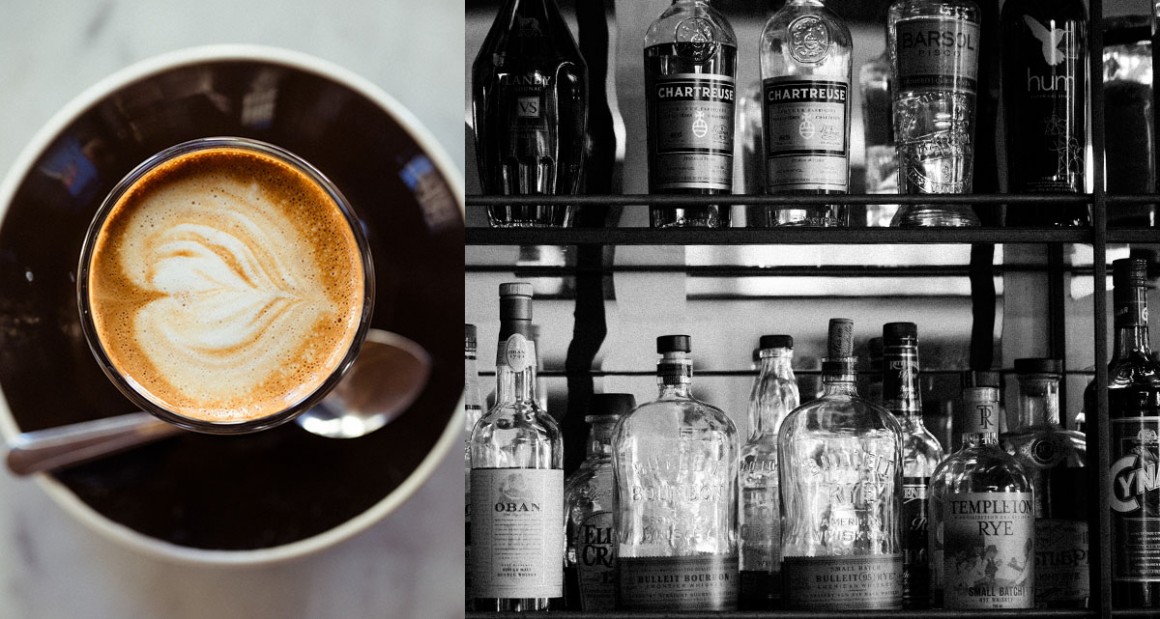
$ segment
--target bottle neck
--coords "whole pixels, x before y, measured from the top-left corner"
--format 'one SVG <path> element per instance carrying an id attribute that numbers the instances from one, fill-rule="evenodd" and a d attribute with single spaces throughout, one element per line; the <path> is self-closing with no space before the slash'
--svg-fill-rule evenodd
<path id="1" fill-rule="evenodd" d="M 1135 355 L 1147 356 L 1150 352 L 1148 321 L 1147 292 L 1146 286 L 1115 287 L 1113 294 L 1114 308 L 1115 341 L 1113 361 L 1126 359 Z"/>
<path id="2" fill-rule="evenodd" d="M 1017 424 L 1019 428 L 1047 423 L 1059 425 L 1059 377 L 1049 375 L 1020 375 L 1019 379 L 1019 406 Z"/>
<path id="3" fill-rule="evenodd" d="M 785 402 L 785 395 L 780 387 L 784 383 L 792 384 L 796 381 L 792 368 L 793 350 L 788 348 L 761 349 L 761 366 L 758 381 L 758 390 L 755 394 L 756 399 L 751 420 L 750 436 L 755 437 L 765 434 L 771 435 L 777 432 L 782 418 L 790 412 Z"/>
<path id="4" fill-rule="evenodd" d="M 883 405 L 898 417 L 912 423 L 921 424 L 921 403 L 918 378 L 920 370 L 917 342 L 908 338 L 897 343 L 892 343 L 884 348 L 883 361 Z"/>
<path id="5" fill-rule="evenodd" d="M 497 379 L 496 404 L 526 403 L 530 406 L 535 406 L 536 396 L 535 386 L 536 362 L 535 344 L 530 338 L 530 321 L 506 321 L 501 323 L 500 340 L 497 353 L 496 374 Z"/>
<path id="6" fill-rule="evenodd" d="M 963 389 L 963 424 L 962 437 L 964 447 L 969 446 L 975 447 L 997 443 L 999 427 L 999 389 L 992 387 L 972 387 Z"/>
<path id="7" fill-rule="evenodd" d="M 689 398 L 692 375 L 692 362 L 685 352 L 670 352 L 663 354 L 661 361 L 657 364 L 657 381 L 661 399 L 680 398 Z"/>
<path id="8" fill-rule="evenodd" d="M 857 396 L 856 375 L 855 365 L 851 358 L 840 362 L 824 361 L 823 366 L 822 382 L 823 386 L 823 396 Z"/>

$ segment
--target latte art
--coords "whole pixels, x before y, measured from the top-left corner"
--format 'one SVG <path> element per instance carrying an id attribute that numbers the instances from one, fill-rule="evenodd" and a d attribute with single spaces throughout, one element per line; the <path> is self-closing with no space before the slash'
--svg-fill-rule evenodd
<path id="1" fill-rule="evenodd" d="M 90 263 L 88 297 L 95 329 L 109 361 L 142 395 L 160 407 L 184 417 L 213 422 L 249 421 L 289 409 L 314 393 L 341 364 L 357 332 L 363 311 L 364 276 L 358 244 L 341 210 L 328 193 L 300 171 L 270 156 L 239 149 L 220 148 L 182 155 L 146 173 L 112 208 L 95 242 Z"/>

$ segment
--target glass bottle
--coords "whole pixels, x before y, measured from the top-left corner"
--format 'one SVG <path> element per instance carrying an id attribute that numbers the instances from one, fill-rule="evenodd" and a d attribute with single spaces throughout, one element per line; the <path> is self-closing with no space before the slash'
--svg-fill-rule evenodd
<path id="1" fill-rule="evenodd" d="M 932 563 L 932 600 L 934 606 L 950 609 L 1025 609 L 1034 607 L 1034 505 L 1032 485 L 1019 462 L 999 446 L 999 375 L 993 372 L 968 372 L 964 377 L 962 416 L 963 447 L 943 460 L 931 477 L 929 492 L 929 541 Z"/>
<path id="2" fill-rule="evenodd" d="M 760 68 L 763 85 L 763 118 L 766 161 L 766 194 L 847 194 L 849 189 L 849 147 L 852 61 L 852 39 L 847 25 L 819 0 L 787 0 L 784 6 L 770 17 L 762 33 L 760 45 Z M 835 204 L 821 206 L 769 207 L 768 225 L 844 226 L 849 224 L 848 206 Z"/>
<path id="3" fill-rule="evenodd" d="M 852 353 L 852 320 L 832 318 L 829 329 L 828 358 L 822 363 L 823 396 L 792 411 L 783 422 L 778 436 L 783 594 L 784 605 L 789 609 L 839 611 L 898 610 L 902 608 L 902 551 L 899 537 L 902 482 L 901 434 L 899 424 L 888 411 L 857 396 L 855 362 Z"/>
<path id="4" fill-rule="evenodd" d="M 692 368 L 690 338 L 686 334 L 657 337 L 659 399 L 642 405 L 620 420 L 614 433 L 614 466 L 617 485 L 615 527 L 617 537 L 620 609 L 630 611 L 716 611 L 737 609 L 738 564 L 736 527 L 738 442 L 734 422 L 721 410 L 694 398 L 690 391 Z"/>
<path id="5" fill-rule="evenodd" d="M 649 191 L 655 194 L 727 195 L 732 193 L 735 108 L 736 101 L 737 45 L 732 27 L 723 15 L 712 7 L 708 0 L 673 0 L 672 5 L 649 26 L 644 39 L 645 90 L 649 164 Z M 651 207 L 650 214 L 651 227 L 729 227 L 729 205 L 691 207 Z"/>
<path id="6" fill-rule="evenodd" d="M 883 389 L 883 354 L 884 345 L 882 337 L 872 337 L 867 344 L 869 363 L 869 368 L 866 376 L 865 399 L 879 406 L 884 406 Z"/>
<path id="7" fill-rule="evenodd" d="M 740 606 L 742 610 L 772 610 L 780 605 L 781 592 L 780 563 L 780 524 L 777 458 L 777 434 L 784 416 L 799 406 L 800 395 L 792 367 L 793 353 L 793 338 L 787 335 L 765 335 L 760 338 L 760 370 L 749 404 L 749 440 L 741 447 L 739 480 L 740 498 L 739 518 L 740 546 Z"/>
<path id="8" fill-rule="evenodd" d="M 472 65 L 472 107 L 478 168 L 483 192 L 489 195 L 566 195 L 580 193 L 583 182 L 588 106 L 588 68 L 554 0 L 506 0 Z M 571 205 L 491 206 L 487 208 L 492 227 L 552 227 L 571 226 L 574 211 Z"/>
<path id="9" fill-rule="evenodd" d="M 531 340 L 532 286 L 527 283 L 508 283 L 500 285 L 500 328 L 496 375 L 496 404 L 476 423 L 471 440 L 472 582 L 475 611 L 547 611 L 551 599 L 563 597 L 564 522 L 563 505 L 563 449 L 560 431 L 553 418 L 537 406 L 535 390 L 535 351 Z"/>
<path id="10" fill-rule="evenodd" d="M 1059 390 L 1062 366 L 1059 359 L 1015 359 L 1014 366 L 1019 382 L 1018 418 L 1007 423 L 1012 430 L 1001 435 L 1002 447 L 1020 462 L 1033 485 L 1035 502 L 1035 542 L 1037 561 L 1035 580 L 1035 599 L 1037 608 L 1085 608 L 1090 594 L 1087 515 L 1088 505 L 1088 489 L 1093 482 L 1086 474 L 1086 437 L 1081 433 L 1060 427 Z"/>
<path id="11" fill-rule="evenodd" d="M 1103 19 L 1103 76 L 1105 135 L 1105 183 L 1108 194 L 1142 194 L 1156 192 L 1156 147 L 1153 135 L 1155 123 L 1153 99 L 1153 64 L 1152 45 L 1149 34 L 1158 32 L 1153 18 L 1136 15 L 1122 15 Z M 1160 209 L 1155 201 L 1140 203 L 1108 205 L 1107 217 L 1109 227 L 1160 227 Z"/>
<path id="12" fill-rule="evenodd" d="M 1086 10 L 1082 0 L 1009 0 L 1002 6 L 1001 26 L 1003 105 L 1006 115 L 1005 127 L 1009 192 L 1014 193 L 1083 193 L 1085 189 L 1086 107 L 1087 44 L 1086 39 Z M 1005 223 L 1010 226 L 1076 226 L 1089 224 L 1088 207 L 1084 205 L 1008 205 Z"/>
<path id="13" fill-rule="evenodd" d="M 888 50 L 891 58 L 893 93 L 893 115 L 899 167 L 900 194 L 968 194 L 972 192 L 978 59 L 980 50 L 980 10 L 974 0 L 893 0 L 888 13 Z M 964 205 L 903 205 L 895 215 L 892 226 L 976 226 L 980 223 L 972 208 Z"/>
<path id="14" fill-rule="evenodd" d="M 629 393 L 592 394 L 585 420 L 590 426 L 586 457 L 580 466 L 565 482 L 565 502 L 567 543 L 565 557 L 565 577 L 567 593 L 567 607 L 572 610 L 593 611 L 610 611 L 615 609 L 615 556 L 613 542 L 613 495 L 615 491 L 612 463 L 612 442 L 614 426 L 621 417 L 636 407 L 635 399 Z"/>
<path id="15" fill-rule="evenodd" d="M 930 477 L 944 456 L 943 449 L 938 441 L 926 428 L 923 422 L 919 383 L 920 367 L 916 324 L 907 322 L 896 322 L 883 325 L 883 388 L 884 406 L 896 416 L 902 428 L 903 480 L 902 524 L 903 572 L 903 604 L 906 609 L 923 609 L 929 606 L 929 571 L 927 498 Z"/>
<path id="16" fill-rule="evenodd" d="M 898 194 L 898 156 L 894 138 L 892 110 L 889 54 L 885 49 L 882 54 L 870 59 L 861 66 L 859 72 L 859 83 L 862 96 L 863 128 L 865 147 L 865 191 L 869 194 Z M 899 205 L 890 204 L 866 205 L 866 227 L 888 227 Z"/>
<path id="17" fill-rule="evenodd" d="M 464 437 L 465 493 L 465 566 L 471 566 L 471 498 L 470 483 L 471 473 L 470 442 L 472 431 L 483 413 L 483 401 L 480 388 L 477 366 L 477 327 L 472 324 L 465 324 L 464 389 L 465 430 Z M 466 569 L 465 574 L 466 581 L 465 586 L 466 597 L 465 602 L 465 610 L 472 610 L 471 569 Z"/>

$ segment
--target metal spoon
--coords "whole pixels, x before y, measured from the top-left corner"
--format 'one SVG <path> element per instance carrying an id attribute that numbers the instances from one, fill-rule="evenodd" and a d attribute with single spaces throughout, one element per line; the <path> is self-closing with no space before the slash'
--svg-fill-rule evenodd
<path id="1" fill-rule="evenodd" d="M 400 335 L 372 328 L 355 363 L 341 381 L 321 402 L 300 415 L 295 421 L 310 433 L 332 438 L 357 438 L 382 427 L 400 416 L 421 393 L 429 377 L 432 363 L 430 356 L 420 345 Z M 145 412 L 137 412 L 20 434 L 10 441 L 6 464 L 16 476 L 55 470 L 95 459 L 182 433 L 182 429 Z"/>

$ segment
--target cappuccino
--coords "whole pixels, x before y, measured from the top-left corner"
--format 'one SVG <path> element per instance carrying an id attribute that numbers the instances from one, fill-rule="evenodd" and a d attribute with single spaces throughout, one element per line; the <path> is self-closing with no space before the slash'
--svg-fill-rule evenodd
<path id="1" fill-rule="evenodd" d="M 81 301 L 88 306 L 90 337 L 95 336 L 107 363 L 128 388 L 163 411 L 197 422 L 228 424 L 254 422 L 292 410 L 325 386 L 332 386 L 360 334 L 368 292 L 363 249 L 339 201 L 310 174 L 273 151 L 226 145 L 183 151 L 148 168 L 108 205 L 105 217 L 90 231 L 86 282 Z"/>

